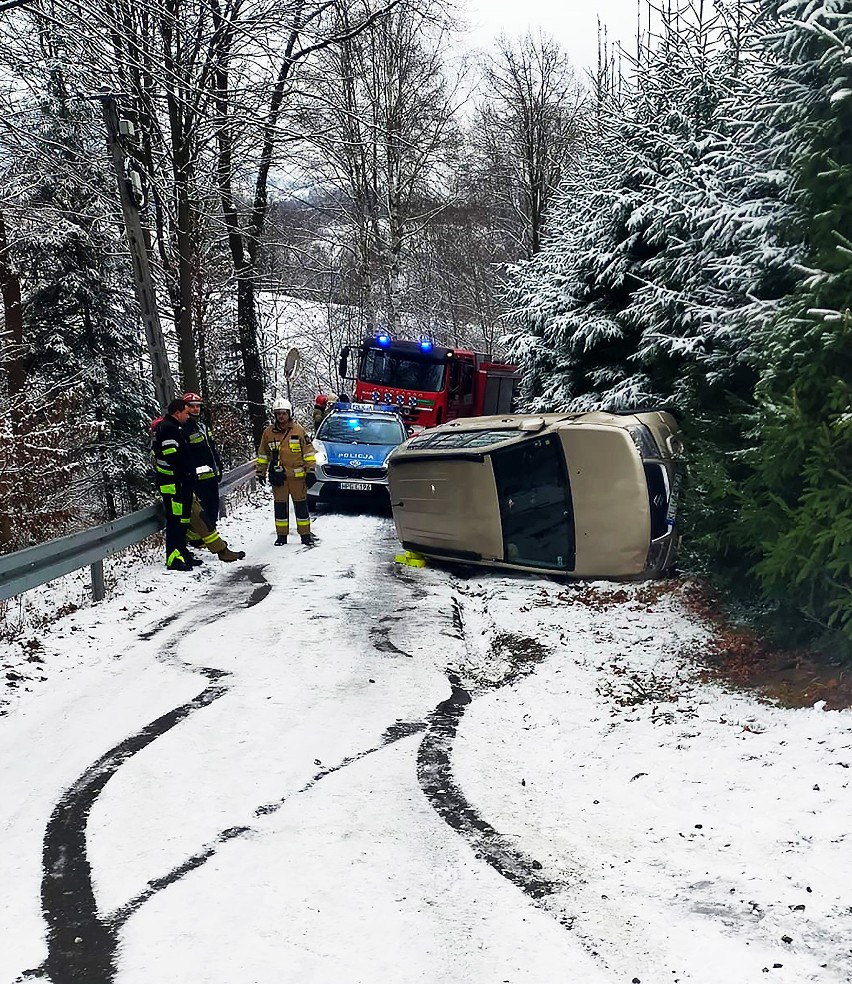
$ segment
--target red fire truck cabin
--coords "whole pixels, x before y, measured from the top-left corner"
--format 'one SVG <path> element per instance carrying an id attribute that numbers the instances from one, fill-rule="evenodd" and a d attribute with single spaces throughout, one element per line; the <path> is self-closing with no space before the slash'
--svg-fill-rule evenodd
<path id="1" fill-rule="evenodd" d="M 455 418 L 508 413 L 513 411 L 520 374 L 517 366 L 490 361 L 480 353 L 458 348 L 445 348 L 428 341 L 415 342 L 395 339 L 385 334 L 365 337 L 358 351 L 354 398 L 357 402 L 398 405 L 409 424 L 418 427 L 432 427 Z M 346 347 L 341 356 L 340 375 L 345 379 L 350 348 Z"/>

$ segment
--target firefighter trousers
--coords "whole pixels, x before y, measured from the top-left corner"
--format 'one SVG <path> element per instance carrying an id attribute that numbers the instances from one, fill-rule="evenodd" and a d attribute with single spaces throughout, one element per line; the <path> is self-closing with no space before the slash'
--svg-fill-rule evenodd
<path id="1" fill-rule="evenodd" d="M 220 509 L 219 490 L 219 481 L 212 477 L 198 482 L 195 488 L 195 494 L 204 513 L 206 525 L 211 529 L 215 529 L 218 521 Z"/>
<path id="2" fill-rule="evenodd" d="M 227 550 L 227 544 L 222 538 L 216 529 L 207 522 L 207 514 L 196 492 L 191 505 L 190 522 L 187 535 L 187 539 L 192 546 L 204 547 L 214 554 L 218 555 Z"/>
<path id="3" fill-rule="evenodd" d="M 166 565 L 168 568 L 177 560 L 185 563 L 186 538 L 191 516 L 192 493 L 182 491 L 174 495 L 161 492 L 166 522 L 165 535 Z"/>
<path id="4" fill-rule="evenodd" d="M 219 482 L 213 478 L 197 482 L 195 489 L 190 527 L 187 533 L 188 543 L 192 546 L 208 545 L 204 538 L 216 529 L 219 513 Z M 203 531 L 198 529 L 199 520 L 204 527 Z"/>
<path id="5" fill-rule="evenodd" d="M 296 532 L 301 536 L 311 533 L 311 527 L 307 499 L 307 488 L 304 478 L 287 479 L 280 485 L 273 485 L 274 513 L 276 534 L 287 536 L 289 532 L 289 499 L 292 498 L 296 520 Z"/>

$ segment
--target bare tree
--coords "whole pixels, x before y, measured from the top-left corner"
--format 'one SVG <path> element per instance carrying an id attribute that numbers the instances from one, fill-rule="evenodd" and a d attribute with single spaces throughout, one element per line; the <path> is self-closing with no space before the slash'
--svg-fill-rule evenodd
<path id="1" fill-rule="evenodd" d="M 372 29 L 322 54 L 305 117 L 305 129 L 314 133 L 311 168 L 338 192 L 336 218 L 358 259 L 362 309 L 366 322 L 397 328 L 404 314 L 413 316 L 412 298 L 402 296 L 409 279 L 404 270 L 420 236 L 446 204 L 449 176 L 459 145 L 456 112 L 460 98 L 458 80 L 449 81 L 444 57 L 452 22 L 440 4 L 402 4 Z M 342 29 L 346 30 L 352 16 L 352 4 L 339 3 L 336 11 Z"/>
<path id="2" fill-rule="evenodd" d="M 200 261 L 204 250 L 205 210 L 215 206 L 204 190 L 210 183 L 210 161 L 201 160 L 206 139 L 205 126 L 210 105 L 219 34 L 214 28 L 212 11 L 206 0 L 163 0 L 159 3 L 138 3 L 127 0 L 107 0 L 101 11 L 86 10 L 86 22 L 98 21 L 110 44 L 103 57 L 112 67 L 115 88 L 131 97 L 124 106 L 135 109 L 139 136 L 137 157 L 149 179 L 153 208 L 156 245 L 173 314 L 183 387 L 198 390 L 202 379 L 198 360 L 205 326 L 197 323 Z M 239 9 L 240 0 L 229 0 L 222 15 L 226 20 Z"/>
<path id="3" fill-rule="evenodd" d="M 286 110 L 296 95 L 296 71 L 313 53 L 344 44 L 373 26 L 399 3 L 395 0 L 375 10 L 364 10 L 362 16 L 353 23 L 340 24 L 332 3 L 293 0 L 282 9 L 277 7 L 278 22 L 273 49 L 281 52 L 266 63 L 271 70 L 257 82 L 261 96 L 248 120 L 234 100 L 234 75 L 250 78 L 255 59 L 248 59 L 244 40 L 252 17 L 247 13 L 245 24 L 239 20 L 240 8 L 227 17 L 217 0 L 211 0 L 217 37 L 214 81 L 218 151 L 217 179 L 237 290 L 237 324 L 242 354 L 247 404 L 254 438 L 258 441 L 266 422 L 264 374 L 258 342 L 256 294 L 260 249 L 270 206 L 270 173 L 285 139 L 281 125 Z M 253 175 L 252 190 L 244 202 L 238 191 L 249 174 Z"/>
<path id="4" fill-rule="evenodd" d="M 370 27 L 400 1 L 393 0 L 375 9 L 364 9 L 360 18 L 342 31 L 329 0 L 163 0 L 107 0 L 103 6 L 80 0 L 69 21 L 80 37 L 91 36 L 96 53 L 88 67 L 93 75 L 96 61 L 107 66 L 110 87 L 131 95 L 141 137 L 137 157 L 150 179 L 155 243 L 173 311 L 183 385 L 194 390 L 207 375 L 203 347 L 209 335 L 208 326 L 198 321 L 210 310 L 203 302 L 205 269 L 211 234 L 227 245 L 236 297 L 236 325 L 242 361 L 241 384 L 245 391 L 254 437 L 258 437 L 265 419 L 265 377 L 258 346 L 255 295 L 259 253 L 270 203 L 270 174 L 285 163 L 289 148 L 284 115 L 296 92 L 296 71 L 314 52 L 344 42 Z M 216 224 L 211 221 L 214 204 L 218 213 Z"/>
<path id="5" fill-rule="evenodd" d="M 542 35 L 537 37 L 529 34 L 518 40 L 499 39 L 496 54 L 482 58 L 483 81 L 481 98 L 475 125 L 482 177 L 489 188 L 492 198 L 505 209 L 509 233 L 515 240 L 522 255 L 529 257 L 540 249 L 547 215 L 562 176 L 580 152 L 588 120 L 589 98 L 565 55 L 555 41 Z"/>

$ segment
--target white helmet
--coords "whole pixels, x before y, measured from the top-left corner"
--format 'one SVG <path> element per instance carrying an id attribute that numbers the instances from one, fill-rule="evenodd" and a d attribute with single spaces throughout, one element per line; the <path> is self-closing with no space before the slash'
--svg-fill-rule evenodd
<path id="1" fill-rule="evenodd" d="M 290 401 L 286 399 L 280 398 L 275 400 L 272 407 L 273 415 L 279 412 L 286 411 L 292 413 L 292 405 Z"/>

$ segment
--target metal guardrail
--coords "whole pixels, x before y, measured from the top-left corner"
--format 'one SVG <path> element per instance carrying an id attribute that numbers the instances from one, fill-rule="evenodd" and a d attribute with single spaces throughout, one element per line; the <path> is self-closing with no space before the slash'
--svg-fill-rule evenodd
<path id="1" fill-rule="evenodd" d="M 162 529 L 165 525 L 160 504 L 155 504 L 88 530 L 62 537 L 16 552 L 0 556 L 0 600 L 7 599 L 91 564 L 92 595 L 95 602 L 105 598 L 103 559 L 117 551 L 139 542 Z M 220 495 L 224 496 L 251 481 L 255 474 L 255 465 L 252 461 L 227 472 L 220 483 Z M 226 503 L 223 497 L 221 515 L 226 516 Z"/>

